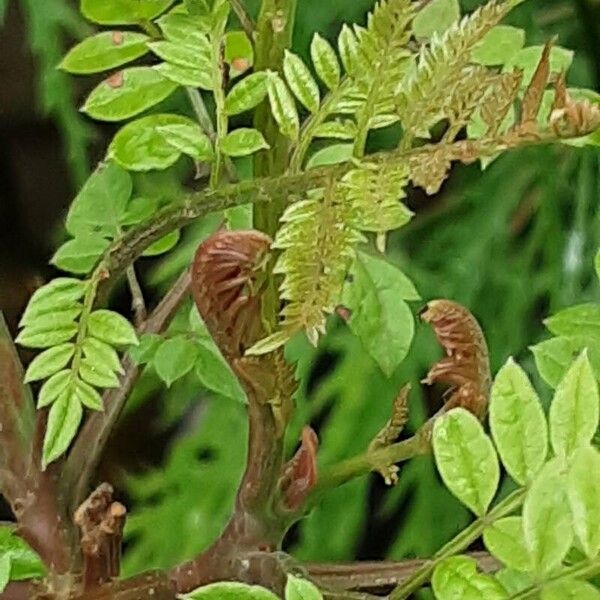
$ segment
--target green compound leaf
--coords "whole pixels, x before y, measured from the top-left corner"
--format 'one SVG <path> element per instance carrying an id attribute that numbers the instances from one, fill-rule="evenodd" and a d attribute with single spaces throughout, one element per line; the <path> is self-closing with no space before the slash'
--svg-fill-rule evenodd
<path id="1" fill-rule="evenodd" d="M 57 399 L 67 388 L 72 382 L 72 369 L 65 369 L 53 375 L 45 382 L 40 390 L 38 397 L 37 407 L 41 408 L 49 405 Z"/>
<path id="2" fill-rule="evenodd" d="M 25 374 L 24 382 L 27 383 L 47 378 L 61 370 L 67 365 L 74 353 L 74 343 L 64 343 L 49 349 L 36 356 L 30 364 Z"/>
<path id="3" fill-rule="evenodd" d="M 90 335 L 108 344 L 115 346 L 137 345 L 139 343 L 134 329 L 130 322 L 118 313 L 109 310 L 101 309 L 91 313 L 88 320 L 88 331 Z"/>
<path id="4" fill-rule="evenodd" d="M 196 123 L 192 122 L 178 124 L 158 126 L 158 132 L 163 135 L 167 143 L 184 154 L 199 161 L 211 161 L 214 157 L 214 153 L 211 142 L 209 138 Z"/>
<path id="5" fill-rule="evenodd" d="M 550 433 L 550 438 L 554 451 L 557 455 L 568 456 L 578 447 L 585 446 L 591 441 L 598 427 L 600 408 L 600 399 L 596 380 L 587 356 L 587 352 L 583 351 L 573 363 L 560 383 L 557 388 L 549 411 Z"/>
<path id="6" fill-rule="evenodd" d="M 361 341 L 365 348 L 377 363 L 386 376 L 390 376 L 405 358 L 411 345 L 414 332 L 414 320 L 410 309 L 404 300 L 417 300 L 421 298 L 411 281 L 398 269 L 387 261 L 360 252 L 350 271 L 350 281 L 345 284 L 342 294 L 342 302 L 350 311 L 348 326 Z"/>
<path id="7" fill-rule="evenodd" d="M 258 130 L 249 128 L 239 128 L 229 133 L 221 140 L 220 147 L 221 151 L 228 156 L 237 157 L 246 156 L 263 149 L 269 148 L 268 144 L 261 133 Z"/>
<path id="8" fill-rule="evenodd" d="M 81 11 L 86 18 L 94 22 L 104 25 L 137 24 L 141 21 L 150 20 L 161 14 L 172 4 L 174 0 L 145 0 L 141 2 L 138 0 L 81 0 Z"/>
<path id="9" fill-rule="evenodd" d="M 244 112 L 253 108 L 262 102 L 265 98 L 267 94 L 267 80 L 268 76 L 266 72 L 261 71 L 251 74 L 240 81 L 231 89 L 226 98 L 225 103 L 225 112 L 229 115 L 234 115 Z"/>
<path id="10" fill-rule="evenodd" d="M 504 25 L 498 25 L 490 30 L 474 48 L 471 55 L 474 62 L 484 65 L 493 66 L 502 65 L 510 61 L 519 50 L 523 47 L 525 40 L 525 31 L 515 27 Z"/>
<path id="11" fill-rule="evenodd" d="M 285 600 L 323 600 L 323 596 L 319 589 L 311 582 L 305 579 L 292 575 L 288 575 L 288 577 L 285 589 Z"/>
<path id="12" fill-rule="evenodd" d="M 178 160 L 182 153 L 181 149 L 170 143 L 168 135 L 162 128 L 174 126 L 198 127 L 192 120 L 182 116 L 171 114 L 157 114 L 143 117 L 127 124 L 118 131 L 108 149 L 108 156 L 125 168 L 132 171 L 164 170 L 172 165 Z"/>
<path id="13" fill-rule="evenodd" d="M 71 235 L 84 237 L 89 235 L 113 238 L 119 234 L 119 224 L 130 198 L 133 187 L 132 179 L 129 173 L 113 162 L 103 163 L 92 173 L 71 205 L 66 220 L 66 228 Z"/>
<path id="14" fill-rule="evenodd" d="M 462 408 L 457 408 L 439 418 L 434 425 L 432 442 L 437 466 L 443 480 L 448 489 L 464 504 L 478 516 L 482 516 L 486 513 L 498 487 L 500 471 L 497 457 L 491 440 L 485 433 L 481 424 L 474 415 Z"/>
<path id="15" fill-rule="evenodd" d="M 283 69 L 286 80 L 293 93 L 296 97 L 310 112 L 315 113 L 319 109 L 320 101 L 320 95 L 318 85 L 308 68 L 300 57 L 286 49 L 283 66 Z"/>
<path id="16" fill-rule="evenodd" d="M 523 509 L 523 528 L 526 545 L 528 549 L 534 571 L 541 576 L 546 575 L 559 566 L 570 548 L 573 537 L 573 532 L 569 507 L 567 499 L 567 482 L 566 475 L 562 472 L 563 464 L 560 459 L 552 459 L 543 468 L 527 493 Z"/>
<path id="17" fill-rule="evenodd" d="M 312 60 L 316 71 L 319 77 L 328 88 L 332 89 L 338 86 L 340 81 L 340 65 L 336 54 L 333 48 L 329 42 L 316 33 L 312 40 L 310 50 Z"/>
<path id="18" fill-rule="evenodd" d="M 193 368 L 198 352 L 197 346 L 191 341 L 184 336 L 178 336 L 163 342 L 157 349 L 153 359 L 153 365 L 158 375 L 165 383 L 169 387 L 177 380 L 184 376 Z"/>
<path id="19" fill-rule="evenodd" d="M 522 518 L 514 516 L 501 519 L 486 528 L 484 531 L 483 539 L 486 547 L 494 556 L 507 566 L 518 571 L 530 571 L 530 560 L 528 551 L 525 544 Z"/>
<path id="20" fill-rule="evenodd" d="M 148 52 L 147 42 L 150 38 L 143 34 L 126 31 L 112 31 L 100 33 L 87 38 L 70 50 L 61 63 L 60 68 L 65 71 L 76 74 L 87 74 L 100 72 L 120 66 L 140 57 Z"/>
<path id="21" fill-rule="evenodd" d="M 282 134 L 293 140 L 297 139 L 299 132 L 299 117 L 295 102 L 287 86 L 277 73 L 270 72 L 268 77 L 267 84 L 268 95 L 273 115 L 280 128 Z"/>
<path id="22" fill-rule="evenodd" d="M 441 34 L 460 18 L 460 6 L 458 0 L 433 0 L 420 10 L 413 21 L 413 30 L 414 34 L 417 38 L 426 39 L 431 37 L 434 33 Z"/>
<path id="23" fill-rule="evenodd" d="M 574 451 L 571 460 L 568 477 L 568 494 L 573 520 L 574 531 L 586 555 L 590 558 L 597 558 L 600 549 L 600 453 L 594 447 L 581 447 Z"/>
<path id="24" fill-rule="evenodd" d="M 546 419 L 538 397 L 523 369 L 510 358 L 498 373 L 492 387 L 490 405 L 490 429 L 501 459 L 509 474 L 517 483 L 524 485 L 531 482 L 544 464 L 548 450 L 548 435 Z"/>
<path id="25" fill-rule="evenodd" d="M 568 578 L 549 585 L 544 587 L 541 593 L 540 600 L 600 600 L 600 591 L 590 583 L 577 580 L 573 578 Z"/>
<path id="26" fill-rule="evenodd" d="M 91 93 L 83 106 L 82 111 L 95 119 L 107 121 L 119 121 L 132 117 L 162 101 L 175 91 L 177 84 L 167 79 L 153 67 L 132 67 L 115 74 L 98 85 Z"/>
<path id="27" fill-rule="evenodd" d="M 279 600 L 279 598 L 267 589 L 259 586 L 253 586 L 236 582 L 221 582 L 208 585 L 191 592 L 183 597 L 188 600 Z"/>
<path id="28" fill-rule="evenodd" d="M 109 240 L 97 235 L 87 234 L 68 241 L 58 248 L 50 262 L 57 267 L 65 271 L 77 274 L 87 274 L 93 269 L 100 257 L 110 244 Z"/>
<path id="29" fill-rule="evenodd" d="M 476 560 L 465 556 L 456 556 L 447 559 L 435 568 L 432 578 L 432 586 L 437 600 L 504 600 L 508 598 L 508 594 L 499 582 L 492 577 L 478 572 Z"/>
<path id="30" fill-rule="evenodd" d="M 82 417 L 83 411 L 81 404 L 75 395 L 73 389 L 67 388 L 52 405 L 50 409 L 43 446 L 43 458 L 42 460 L 44 469 L 49 464 L 61 456 L 68 448 L 76 434 Z"/>

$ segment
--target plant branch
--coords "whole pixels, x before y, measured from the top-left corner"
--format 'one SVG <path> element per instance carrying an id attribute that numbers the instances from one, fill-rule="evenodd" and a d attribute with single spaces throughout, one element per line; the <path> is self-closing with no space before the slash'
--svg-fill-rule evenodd
<path id="1" fill-rule="evenodd" d="M 426 566 L 429 561 L 428 559 L 409 559 L 400 561 L 390 561 L 356 562 L 343 564 L 309 563 L 304 565 L 310 576 L 322 589 L 367 591 L 381 593 L 388 593 L 394 587 L 398 585 Z M 493 572 L 499 569 L 501 564 L 487 552 L 475 552 L 467 554 L 476 560 L 480 569 L 485 572 Z"/>
<path id="2" fill-rule="evenodd" d="M 132 263 L 126 270 L 126 274 L 132 297 L 132 309 L 134 316 L 134 324 L 138 327 L 143 323 L 146 318 L 146 307 L 143 293 L 136 274 L 135 267 Z"/>
<path id="3" fill-rule="evenodd" d="M 389 600 L 405 600 L 429 581 L 435 568 L 446 559 L 462 552 L 481 536 L 485 528 L 497 520 L 514 512 L 524 501 L 526 489 L 520 488 L 508 496 L 494 507 L 490 512 L 472 523 L 438 551 L 431 559 L 427 561 L 389 595 Z"/>
<path id="4" fill-rule="evenodd" d="M 254 37 L 255 23 L 245 7 L 243 0 L 229 0 L 230 4 L 240 23 L 244 31 L 252 43 Z"/>
<path id="5" fill-rule="evenodd" d="M 120 387 L 106 391 L 103 397 L 104 411 L 91 413 L 79 433 L 64 466 L 61 483 L 65 495 L 70 498 L 70 511 L 74 511 L 87 496 L 94 472 L 108 438 L 121 413 L 127 398 L 138 377 L 140 369 L 129 357 L 125 357 L 122 363 L 124 374 L 121 378 Z M 164 330 L 189 291 L 190 277 L 189 271 L 186 270 L 177 280 L 163 299 L 146 320 L 138 329 L 138 333 L 159 333 Z"/>

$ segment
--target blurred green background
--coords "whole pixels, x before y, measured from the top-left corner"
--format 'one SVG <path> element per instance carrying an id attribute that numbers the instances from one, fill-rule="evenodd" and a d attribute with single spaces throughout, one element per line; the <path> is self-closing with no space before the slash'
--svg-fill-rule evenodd
<path id="1" fill-rule="evenodd" d="M 591 262 L 600 242 L 600 149 L 559 147 L 525 149 L 499 158 L 483 172 L 478 164 L 456 168 L 437 196 L 427 197 L 419 189 L 410 191 L 408 203 L 417 214 L 412 223 L 390 238 L 390 258 L 410 275 L 425 301 L 435 297 L 451 298 L 468 306 L 479 319 L 487 336 L 494 372 L 511 354 L 530 371 L 543 397 L 550 391 L 535 374 L 529 346 L 545 338 L 542 319 L 563 306 L 600 298 Z M 46 264 L 61 233 L 60 223 L 76 189 L 102 155 L 114 128 L 85 121 L 76 108 L 93 82 L 65 75 L 53 69 L 66 49 L 90 30 L 70 0 L 9 0 L 0 37 L 0 305 L 13 327 L 32 289 L 54 274 Z M 218 533 L 228 515 L 245 453 L 244 407 L 200 390 L 196 381 L 185 378 L 165 392 L 150 371 L 142 379 L 104 461 L 102 476 L 117 484 L 130 508 L 125 566 L 129 572 L 171 564 L 199 552 Z M 441 486 L 430 459 L 422 458 L 403 466 L 398 486 L 389 490 L 376 475 L 356 481 L 327 496 L 320 506 L 290 533 L 287 546 L 302 560 L 341 560 L 429 555 L 467 523 L 469 516 Z M 311 421 L 322 441 L 320 460 L 325 464 L 351 455 L 364 448 L 386 419 L 392 399 L 403 382 L 411 381 L 411 428 L 439 406 L 441 390 L 421 390 L 418 382 L 440 353 L 430 332 L 420 324 L 408 359 L 388 381 L 340 321 L 332 317 L 329 333 L 317 352 L 299 338 L 287 349 L 301 379 L 296 418 L 288 441 L 292 450 L 302 423 Z M 576 52 L 568 84 L 600 89 L 600 0 L 530 0 L 513 13 L 507 23 L 527 29 L 527 44 L 537 44 L 557 35 L 558 43 Z M 299 0 L 294 49 L 305 56 L 314 30 L 334 40 L 342 22 L 364 21 L 372 0 Z M 167 279 L 188 260 L 202 226 L 187 234 L 171 259 L 149 261 L 141 266 L 148 297 L 156 299 Z M 369 141 L 371 150 L 388 147 L 392 140 L 383 133 Z M 116 292 L 115 304 L 128 311 L 126 295 Z M 471 10 L 479 2 L 464 0 L 463 10 Z M 259 0 L 247 2 L 253 12 Z"/>

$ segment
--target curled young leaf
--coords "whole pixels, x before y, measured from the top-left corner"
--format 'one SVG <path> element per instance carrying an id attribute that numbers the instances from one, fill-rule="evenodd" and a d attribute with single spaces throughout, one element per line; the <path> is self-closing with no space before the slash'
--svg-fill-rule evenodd
<path id="1" fill-rule="evenodd" d="M 429 385 L 438 382 L 452 385 L 446 401 L 446 408 L 449 409 L 457 406 L 464 407 L 480 418 L 486 414 L 491 379 L 487 346 L 482 330 L 474 317 L 463 305 L 447 300 L 436 300 L 428 302 L 427 309 L 421 314 L 421 319 L 431 325 L 441 346 L 448 355 L 432 367 L 424 381 Z"/>

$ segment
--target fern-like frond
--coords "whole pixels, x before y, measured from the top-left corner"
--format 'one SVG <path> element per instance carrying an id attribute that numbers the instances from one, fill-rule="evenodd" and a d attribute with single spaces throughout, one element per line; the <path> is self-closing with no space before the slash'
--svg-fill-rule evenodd
<path id="1" fill-rule="evenodd" d="M 308 199 L 293 204 L 282 217 L 282 226 L 276 237 L 274 246 L 283 251 L 275 267 L 275 272 L 284 276 L 281 288 L 281 297 L 286 303 L 282 313 L 282 329 L 290 335 L 304 329 L 311 343 L 316 344 L 319 334 L 324 332 L 326 315 L 333 312 L 340 295 L 345 275 L 354 254 L 354 247 L 363 237 L 353 228 L 352 208 L 338 193 L 338 188 L 332 183 L 327 189 L 312 192 Z"/>
<path id="2" fill-rule="evenodd" d="M 405 129 L 413 135 L 427 137 L 429 128 L 440 120 L 447 117 L 451 108 L 455 89 L 461 82 L 464 75 L 464 69 L 469 65 L 471 52 L 476 43 L 510 11 L 512 3 L 493 0 L 450 28 L 442 35 L 434 35 L 429 45 L 422 48 L 415 66 L 406 76 L 398 88 L 397 105 L 399 117 Z"/>

